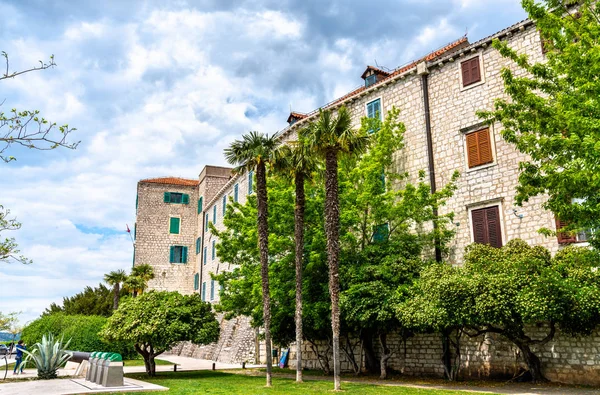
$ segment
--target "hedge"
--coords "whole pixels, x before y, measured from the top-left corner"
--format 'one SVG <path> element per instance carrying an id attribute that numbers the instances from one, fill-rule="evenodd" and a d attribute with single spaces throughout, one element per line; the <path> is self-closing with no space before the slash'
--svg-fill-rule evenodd
<path id="1" fill-rule="evenodd" d="M 22 332 L 21 337 L 27 345 L 32 345 L 37 342 L 40 342 L 43 335 L 51 333 L 57 336 L 64 335 L 64 341 L 71 340 L 68 348 L 73 351 L 91 352 L 96 351 L 114 352 L 119 353 L 126 359 L 134 358 L 137 356 L 132 343 L 126 342 L 115 342 L 107 343 L 100 338 L 98 334 L 108 319 L 102 316 L 70 315 L 66 315 L 62 313 L 55 313 L 40 317 L 25 327 Z"/>

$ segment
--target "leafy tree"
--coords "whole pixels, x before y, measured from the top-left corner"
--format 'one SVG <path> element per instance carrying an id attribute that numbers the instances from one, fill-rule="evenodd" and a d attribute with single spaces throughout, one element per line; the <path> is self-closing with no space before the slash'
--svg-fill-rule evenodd
<path id="1" fill-rule="evenodd" d="M 269 276 L 268 267 L 269 252 L 268 207 L 267 184 L 267 173 L 266 166 L 274 161 L 278 140 L 274 137 L 253 131 L 243 136 L 242 140 L 235 140 L 225 151 L 225 158 L 232 165 L 236 166 L 233 172 L 238 173 L 245 171 L 256 171 L 257 209 L 258 243 L 260 255 L 263 305 L 263 319 L 267 358 L 266 387 L 271 386 L 271 376 L 272 366 L 270 325 L 271 321 L 270 304 Z"/>
<path id="2" fill-rule="evenodd" d="M 521 240 L 512 240 L 501 248 L 494 248 L 488 245 L 474 244 L 467 247 L 464 267 L 436 268 L 425 274 L 417 292 L 418 298 L 412 302 L 412 312 L 399 314 L 416 324 L 439 330 L 455 327 L 471 337 L 487 333 L 499 333 L 518 347 L 534 382 L 545 381 L 539 358 L 531 347 L 544 345 L 553 339 L 558 326 L 566 334 L 579 335 L 589 334 L 600 322 L 600 274 L 597 269 L 600 255 L 597 251 L 573 247 L 565 249 L 552 258 L 547 250 L 539 246 L 531 247 Z M 545 323 L 548 329 L 547 335 L 540 339 L 535 339 L 526 334 L 526 326 Z M 422 312 L 416 311 L 418 305 Z M 419 306 L 419 300 L 425 303 Z"/>
<path id="3" fill-rule="evenodd" d="M 147 264 L 139 264 L 141 265 L 134 266 L 131 271 L 131 274 L 124 279 L 123 285 L 126 290 L 132 293 L 132 296 L 136 296 L 143 293 L 147 288 L 149 281 L 155 278 L 154 270 L 152 266 Z"/>
<path id="4" fill-rule="evenodd" d="M 125 282 L 127 278 L 127 276 L 124 270 L 115 270 L 117 271 L 112 271 L 104 276 L 104 281 L 109 285 L 113 286 L 113 310 L 116 310 L 118 307 L 120 296 L 120 290 L 121 284 Z"/>
<path id="5" fill-rule="evenodd" d="M 319 164 L 306 143 L 300 140 L 282 146 L 276 153 L 276 159 L 274 162 L 274 167 L 277 172 L 295 183 L 294 228 L 294 243 L 295 249 L 294 253 L 295 261 L 295 315 L 296 337 L 296 382 L 302 382 L 302 344 L 303 340 L 302 325 L 302 278 L 304 254 L 304 237 L 306 201 L 305 192 L 305 183 L 307 179 L 310 180 L 318 169 Z"/>
<path id="6" fill-rule="evenodd" d="M 155 376 L 155 357 L 173 347 L 177 342 L 190 341 L 195 344 L 207 344 L 217 341 L 219 336 L 219 325 L 209 303 L 203 302 L 198 294 L 188 295 L 182 295 L 177 292 L 157 291 L 151 291 L 130 299 L 123 302 L 110 318 L 100 334 L 106 341 L 127 341 L 134 342 L 135 349 L 144 358 L 146 371 L 149 376 Z"/>
<path id="7" fill-rule="evenodd" d="M 341 238 L 342 260 L 342 308 L 347 325 L 363 339 L 368 369 L 375 372 L 374 353 L 369 348 L 371 337 L 377 337 L 381 346 L 379 367 L 381 379 L 387 378 L 387 362 L 394 352 L 387 344 L 387 334 L 398 331 L 403 337 L 410 334 L 397 319 L 394 306 L 407 295 L 402 289 L 409 286 L 418 276 L 423 263 L 422 255 L 432 249 L 435 240 L 439 240 L 443 247 L 454 233 L 446 229 L 454 215 L 437 216 L 435 208 L 443 204 L 455 189 L 454 181 L 459 174 L 454 175 L 452 182 L 436 193 L 431 195 L 429 186 L 424 180 L 424 174 L 420 174 L 416 185 L 409 182 L 406 174 L 398 174 L 392 166 L 393 154 L 403 148 L 404 125 L 397 120 L 399 113 L 398 109 L 391 109 L 383 123 L 377 119 L 363 119 L 362 128 L 363 132 L 372 131 L 367 152 L 359 158 L 348 157 L 342 161 L 343 172 L 340 176 L 340 206 L 342 214 L 342 228 L 347 230 Z M 424 230 L 433 220 L 439 225 L 432 230 Z M 355 369 L 360 370 L 360 362 Z"/>
<path id="8" fill-rule="evenodd" d="M 32 110 L 19 111 L 13 108 L 7 113 L 0 111 L 0 160 L 6 162 L 17 160 L 13 155 L 7 155 L 8 150 L 14 144 L 37 150 L 50 150 L 59 147 L 65 147 L 74 150 L 80 142 L 70 143 L 67 140 L 68 135 L 77 129 L 64 125 L 57 128 L 56 123 L 51 123 L 39 115 L 39 111 Z M 28 264 L 32 261 L 22 256 L 16 256 L 20 252 L 14 238 L 6 238 L 0 241 L 0 262 L 8 262 L 10 258 L 24 264 Z M 0 54 L 5 60 L 5 70 L 0 76 L 0 81 L 13 78 L 28 72 L 43 70 L 55 66 L 54 55 L 51 56 L 49 62 L 40 62 L 40 66 L 20 71 L 11 71 L 9 65 L 9 58 L 7 53 L 3 51 Z M 18 230 L 22 225 L 13 218 L 9 218 L 10 211 L 0 204 L 0 233 L 9 230 Z M 5 102 L 1 101 L 0 106 Z"/>
<path id="9" fill-rule="evenodd" d="M 33 344 L 41 341 L 44 335 L 52 334 L 56 337 L 64 336 L 65 339 L 70 339 L 70 350 L 86 352 L 100 351 L 109 352 L 115 352 L 120 354 L 126 359 L 135 357 L 136 352 L 131 341 L 118 341 L 106 342 L 99 337 L 99 333 L 107 322 L 107 318 L 103 316 L 93 315 L 70 315 L 60 312 L 54 314 L 42 316 L 30 323 L 23 329 L 21 338 L 28 344 Z"/>
<path id="10" fill-rule="evenodd" d="M 312 150 L 323 158 L 325 163 L 325 229 L 327 240 L 327 252 L 329 271 L 329 288 L 331 300 L 331 316 L 333 337 L 332 337 L 334 376 L 334 390 L 341 390 L 340 373 L 340 350 L 339 346 L 340 328 L 340 311 L 339 306 L 340 286 L 339 281 L 340 221 L 338 174 L 338 162 L 341 156 L 360 155 L 366 148 L 368 137 L 364 134 L 360 134 L 353 129 L 350 115 L 346 107 L 341 107 L 335 118 L 329 110 L 321 110 L 318 120 L 311 124 L 305 136 Z"/>
<path id="11" fill-rule="evenodd" d="M 18 325 L 18 316 L 22 313 L 18 312 L 13 312 L 6 314 L 2 314 L 4 313 L 0 312 L 0 332 L 3 331 L 9 331 L 14 327 Z"/>
<path id="12" fill-rule="evenodd" d="M 600 61 L 600 5 L 597 1 L 583 0 L 578 2 L 557 0 L 522 0 L 523 6 L 538 28 L 546 51 L 546 61 L 536 64 L 526 55 L 511 49 L 506 41 L 495 40 L 493 45 L 505 57 L 515 62 L 519 68 L 519 75 L 506 67 L 501 73 L 508 98 L 495 100 L 494 111 L 480 112 L 480 116 L 490 122 L 501 122 L 503 126 L 502 137 L 529 157 L 521 163 L 516 200 L 519 205 L 535 196 L 549 196 L 543 206 L 569 224 L 564 231 L 575 231 L 600 228 L 600 177 L 600 105 L 597 99 L 600 91 Z M 600 244 L 597 231 L 591 242 L 596 246 Z M 579 3 L 576 8 L 570 6 L 574 3 Z"/>
<path id="13" fill-rule="evenodd" d="M 42 314 L 47 315 L 61 312 L 68 315 L 96 315 L 108 317 L 112 314 L 113 300 L 113 296 L 111 290 L 101 283 L 98 287 L 94 287 L 86 286 L 83 292 L 78 293 L 73 296 L 63 298 L 62 306 L 52 303 Z"/>

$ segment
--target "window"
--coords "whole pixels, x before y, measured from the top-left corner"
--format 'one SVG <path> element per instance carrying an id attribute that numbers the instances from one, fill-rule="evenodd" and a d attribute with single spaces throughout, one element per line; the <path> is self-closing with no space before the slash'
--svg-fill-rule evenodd
<path id="1" fill-rule="evenodd" d="M 189 195 L 187 194 L 171 192 L 164 192 L 164 202 L 167 203 L 189 204 Z"/>
<path id="2" fill-rule="evenodd" d="M 205 217 L 205 229 L 208 233 L 209 216 L 208 212 Z"/>
<path id="3" fill-rule="evenodd" d="M 377 118 L 381 119 L 382 114 L 381 111 L 381 99 L 377 99 L 367 104 L 367 117 L 370 118 Z"/>
<path id="4" fill-rule="evenodd" d="M 225 216 L 227 201 L 227 195 L 224 195 L 222 199 L 222 211 L 223 217 Z"/>
<path id="5" fill-rule="evenodd" d="M 187 263 L 187 247 L 185 246 L 171 246 L 170 249 L 170 263 Z"/>
<path id="6" fill-rule="evenodd" d="M 136 204 L 135 209 L 136 207 L 136 214 L 137 212 L 139 199 L 139 195 L 136 195 Z"/>
<path id="7" fill-rule="evenodd" d="M 207 248 L 205 245 L 203 255 L 203 264 L 206 265 L 207 263 Z"/>
<path id="8" fill-rule="evenodd" d="M 214 301 L 214 280 L 211 280 L 210 297 L 211 302 L 213 299 Z"/>
<path id="9" fill-rule="evenodd" d="M 238 193 L 239 187 L 237 183 L 236 183 L 234 187 L 234 202 L 238 203 Z"/>
<path id="10" fill-rule="evenodd" d="M 202 301 L 206 301 L 206 282 L 203 282 L 202 284 L 201 297 Z"/>
<path id="11" fill-rule="evenodd" d="M 213 224 L 215 224 L 216 226 L 217 220 L 217 206 L 215 203 L 215 206 L 213 208 Z"/>
<path id="12" fill-rule="evenodd" d="M 180 218 L 178 217 L 170 217 L 170 219 L 169 232 L 172 234 L 179 234 L 180 232 Z"/>
<path id="13" fill-rule="evenodd" d="M 214 239 L 212 242 L 212 260 L 216 259 L 215 258 L 216 252 L 215 244 L 216 246 L 216 243 Z"/>
<path id="14" fill-rule="evenodd" d="M 373 227 L 373 241 L 377 243 L 386 241 L 389 235 L 389 226 L 386 222 L 385 224 L 377 225 Z"/>
<path id="15" fill-rule="evenodd" d="M 194 290 L 198 290 L 199 288 L 199 273 L 195 273 L 194 278 Z"/>
<path id="16" fill-rule="evenodd" d="M 474 57 L 461 63 L 462 82 L 463 88 L 481 81 L 480 62 L 479 56 Z"/>
<path id="17" fill-rule="evenodd" d="M 201 250 L 201 240 L 202 239 L 198 238 L 196 240 L 196 254 L 199 254 Z"/>
<path id="18" fill-rule="evenodd" d="M 477 131 L 466 134 L 466 145 L 468 161 L 468 167 L 472 168 L 493 162 L 492 148 L 489 128 Z"/>
<path id="19" fill-rule="evenodd" d="M 374 74 L 367 76 L 365 79 L 365 87 L 368 87 L 372 85 L 376 82 L 377 82 L 377 75 L 375 74 Z"/>
<path id="20" fill-rule="evenodd" d="M 203 197 L 200 197 L 198 200 L 198 206 L 197 213 L 200 214 L 203 210 Z"/>
<path id="21" fill-rule="evenodd" d="M 248 194 L 252 194 L 253 192 L 253 171 L 250 171 L 248 174 Z"/>
<path id="22" fill-rule="evenodd" d="M 471 211 L 474 242 L 478 243 L 487 244 L 497 248 L 502 247 L 502 241 L 500 219 L 499 206 L 493 206 L 474 210 Z"/>

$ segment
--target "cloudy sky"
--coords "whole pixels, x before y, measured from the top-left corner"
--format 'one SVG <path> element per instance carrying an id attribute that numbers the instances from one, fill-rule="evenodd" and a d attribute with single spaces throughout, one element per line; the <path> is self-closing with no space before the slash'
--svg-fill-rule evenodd
<path id="1" fill-rule="evenodd" d="M 134 224 L 136 183 L 141 178 L 169 175 L 196 178 L 205 164 L 224 164 L 222 149 L 248 129 L 273 133 L 283 128 L 290 108 L 303 112 L 310 111 L 360 85 L 365 65 L 375 63 L 392 69 L 467 34 L 472 42 L 525 18 L 518 0 L 257 0 L 249 1 L 215 0 L 134 1 L 0 0 L 0 50 L 9 53 L 11 70 L 25 69 L 55 54 L 57 68 L 23 75 L 13 80 L 0 81 L 0 111 L 16 109 L 39 109 L 47 119 L 78 128 L 72 139 L 82 141 L 77 150 L 35 151 L 14 149 L 11 153 L 19 160 L 0 165 L 0 200 L 23 224 L 22 229 L 11 234 L 34 264 L 0 263 L 0 312 L 21 310 L 23 323 L 35 318 L 51 303 L 79 292 L 85 285 L 97 285 L 107 271 L 132 267 L 132 245 L 124 226 Z"/>

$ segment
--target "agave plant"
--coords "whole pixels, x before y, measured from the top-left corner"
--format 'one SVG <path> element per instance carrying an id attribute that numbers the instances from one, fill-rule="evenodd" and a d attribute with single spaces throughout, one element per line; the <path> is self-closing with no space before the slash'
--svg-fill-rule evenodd
<path id="1" fill-rule="evenodd" d="M 31 351 L 23 350 L 27 355 L 23 362 L 24 363 L 31 361 L 34 363 L 37 369 L 39 379 L 52 379 L 57 378 L 57 371 L 65 362 L 71 358 L 72 353 L 66 350 L 70 342 L 70 340 L 63 344 L 63 337 L 55 341 L 54 334 L 43 335 L 41 343 L 36 343 L 33 347 Z"/>

